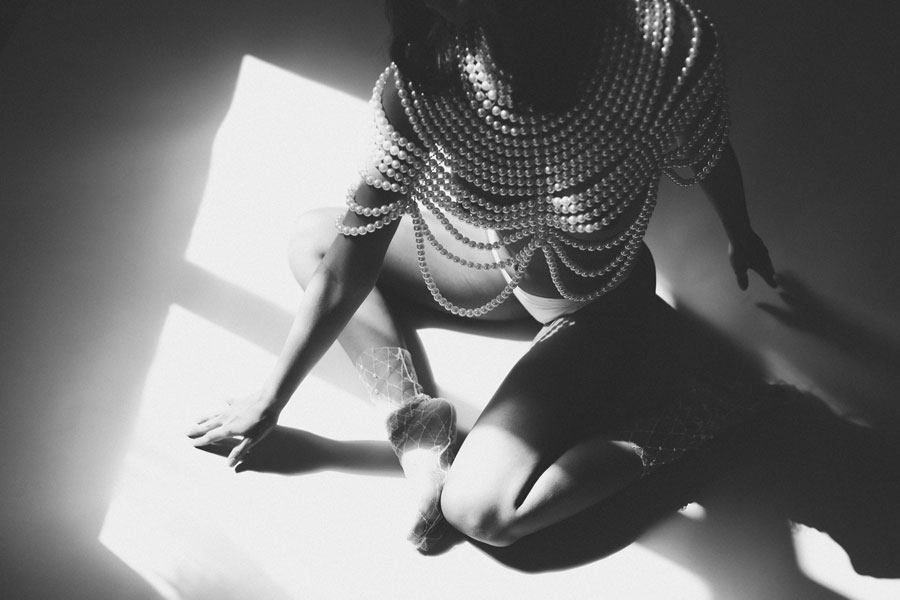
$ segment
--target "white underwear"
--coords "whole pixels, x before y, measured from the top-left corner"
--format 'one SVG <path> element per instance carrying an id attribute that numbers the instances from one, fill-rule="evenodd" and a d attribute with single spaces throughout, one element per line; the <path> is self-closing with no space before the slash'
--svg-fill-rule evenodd
<path id="1" fill-rule="evenodd" d="M 529 314 L 537 321 L 543 324 L 547 324 L 564 315 L 572 313 L 583 307 L 587 303 L 561 298 L 552 298 L 537 296 L 529 293 L 516 286 L 512 293 Z M 492 243 L 499 241 L 499 237 L 495 231 L 486 229 L 488 241 Z M 513 280 L 505 268 L 499 268 L 508 284 Z M 499 263 L 502 259 L 498 249 L 492 249 L 493 258 Z"/>

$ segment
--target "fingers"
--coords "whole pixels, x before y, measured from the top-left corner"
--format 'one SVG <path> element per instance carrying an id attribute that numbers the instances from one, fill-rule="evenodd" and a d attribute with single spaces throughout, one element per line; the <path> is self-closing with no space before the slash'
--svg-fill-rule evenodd
<path id="1" fill-rule="evenodd" d="M 775 272 L 774 267 L 767 252 L 765 256 L 760 262 L 761 263 L 752 270 L 756 271 L 771 288 L 778 288 L 777 276 Z"/>
<path id="2" fill-rule="evenodd" d="M 187 437 L 195 440 L 194 446 L 205 445 L 199 441 L 202 439 L 209 439 L 206 435 L 221 427 L 227 422 L 234 421 L 229 416 L 228 409 L 234 400 L 225 400 L 227 406 L 225 410 L 219 410 L 207 416 L 199 418 L 194 426 L 186 432 Z M 216 441 L 229 436 L 220 432 L 216 432 L 212 437 L 212 441 Z M 208 441 L 205 443 L 212 443 Z"/>
<path id="3" fill-rule="evenodd" d="M 236 435 L 236 432 L 230 420 L 227 425 L 225 415 L 218 413 L 200 422 L 187 432 L 187 437 L 192 438 L 194 447 L 200 447 L 211 444 Z"/>
<path id="4" fill-rule="evenodd" d="M 222 425 L 221 414 L 217 414 L 200 420 L 187 432 L 187 437 L 194 439 L 204 435 L 212 429 L 214 429 Z"/>
<path id="5" fill-rule="evenodd" d="M 746 263 L 733 249 L 730 252 L 730 263 L 735 274 L 738 286 L 742 290 L 746 290 L 749 284 L 748 273 L 748 267 Z"/>
<path id="6" fill-rule="evenodd" d="M 200 421 L 186 433 L 195 447 L 202 448 L 228 441 L 227 448 L 220 454 L 227 455 L 228 466 L 233 467 L 245 458 L 250 449 L 268 433 L 277 422 L 277 412 L 251 399 L 249 401 L 231 402 L 222 410 Z"/>
<path id="7" fill-rule="evenodd" d="M 220 425 L 207 431 L 202 435 L 193 439 L 193 444 L 195 447 L 199 447 L 215 443 L 222 440 L 235 436 L 236 434 L 231 428 L 224 425 Z"/>
<path id="8" fill-rule="evenodd" d="M 778 279 L 767 248 L 757 235 L 753 234 L 746 239 L 732 241 L 729 248 L 729 253 L 731 264 L 737 278 L 737 282 L 741 290 L 745 290 L 749 287 L 748 270 L 756 272 L 770 288 L 778 288 Z"/>
<path id="9" fill-rule="evenodd" d="M 770 288 L 777 288 L 778 286 L 777 276 L 771 263 L 767 263 L 759 267 L 751 267 L 764 281 Z"/>
<path id="10" fill-rule="evenodd" d="M 763 259 L 749 263 L 739 258 L 735 255 L 732 255 L 732 267 L 736 277 L 739 288 L 744 291 L 748 289 L 749 285 L 749 278 L 748 271 L 752 270 L 758 274 L 770 288 L 778 288 L 778 277 L 771 262 L 767 256 Z"/>
<path id="11" fill-rule="evenodd" d="M 777 279 L 774 267 L 768 250 L 760 240 L 759 245 L 756 250 L 750 261 L 750 268 L 757 272 L 768 285 L 772 288 L 778 287 Z"/>
<path id="12" fill-rule="evenodd" d="M 232 450 L 227 459 L 227 463 L 229 467 L 234 467 L 246 457 L 250 450 L 257 442 L 260 438 L 252 437 L 246 437 Z"/>

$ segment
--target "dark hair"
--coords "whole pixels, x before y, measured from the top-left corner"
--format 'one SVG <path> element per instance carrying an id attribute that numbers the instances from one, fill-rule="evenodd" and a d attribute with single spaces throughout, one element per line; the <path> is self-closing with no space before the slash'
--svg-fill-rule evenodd
<path id="1" fill-rule="evenodd" d="M 387 0 L 386 5 L 387 18 L 391 29 L 390 58 L 398 67 L 403 76 L 427 92 L 438 93 L 448 91 L 455 81 L 456 58 L 452 55 L 451 42 L 456 32 L 455 26 L 430 9 L 420 0 Z"/>
<path id="2" fill-rule="evenodd" d="M 575 100 L 580 79 L 591 64 L 594 37 L 591 29 L 597 27 L 600 11 L 610 3 L 598 0 L 480 0 L 483 8 L 480 22 L 496 62 L 509 76 L 515 100 L 539 110 L 558 111 L 567 109 Z M 405 77 L 429 93 L 447 93 L 458 83 L 457 57 L 453 55 L 451 42 L 458 28 L 424 5 L 423 0 L 387 0 L 387 14 L 392 33 L 390 56 Z"/>

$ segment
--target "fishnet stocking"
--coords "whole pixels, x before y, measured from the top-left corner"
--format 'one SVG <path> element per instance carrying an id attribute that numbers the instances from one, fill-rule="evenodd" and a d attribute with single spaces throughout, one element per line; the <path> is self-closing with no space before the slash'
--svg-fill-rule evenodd
<path id="1" fill-rule="evenodd" d="M 710 440 L 726 428 L 743 420 L 753 412 L 756 402 L 749 401 L 737 386 L 721 382 L 715 385 L 697 383 L 670 406 L 658 412 L 640 419 L 627 428 L 614 432 L 613 438 L 635 443 L 635 450 L 642 461 L 645 474 L 658 467 L 681 458 L 685 453 Z"/>
<path id="2" fill-rule="evenodd" d="M 380 411 L 391 411 L 404 405 L 414 398 L 423 394 L 422 389 L 418 382 L 410 354 L 406 349 L 398 347 L 380 347 L 370 349 L 362 353 L 356 360 L 356 367 L 372 401 Z"/>
<path id="3" fill-rule="evenodd" d="M 432 398 L 421 391 L 408 350 L 396 347 L 384 347 L 367 350 L 356 361 L 358 372 L 376 408 L 386 413 L 386 427 L 391 444 L 399 459 L 405 475 L 419 501 L 418 516 L 409 536 L 410 541 L 421 551 L 431 550 L 444 535 L 448 527 L 440 509 L 440 495 L 453 458 L 456 429 L 455 411 L 450 403 L 440 398 Z"/>

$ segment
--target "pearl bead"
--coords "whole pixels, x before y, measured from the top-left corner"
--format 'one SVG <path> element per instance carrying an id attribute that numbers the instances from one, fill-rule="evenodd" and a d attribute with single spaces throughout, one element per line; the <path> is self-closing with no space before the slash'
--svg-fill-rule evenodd
<path id="1" fill-rule="evenodd" d="M 727 137 L 728 121 L 717 42 L 711 24 L 697 11 L 683 3 L 691 23 L 691 38 L 687 50 L 674 46 L 675 12 L 670 2 L 635 2 L 634 30 L 626 20 L 606 20 L 598 25 L 596 66 L 581 85 L 578 98 L 568 111 L 547 115 L 516 104 L 508 76 L 495 64 L 483 35 L 475 29 L 460 34 L 455 42 L 464 94 L 427 95 L 402 78 L 393 65 L 384 72 L 373 90 L 375 175 L 364 175 L 364 184 L 402 194 L 402 200 L 377 207 L 360 207 L 348 193 L 349 210 L 370 221 L 363 226 L 346 227 L 338 220 L 338 230 L 345 235 L 362 235 L 377 230 L 406 214 L 412 216 L 418 264 L 427 287 L 439 305 L 453 313 L 470 317 L 484 315 L 509 297 L 538 251 L 545 257 L 550 277 L 561 296 L 576 301 L 590 301 L 608 292 L 626 278 L 637 255 L 655 205 L 659 175 L 663 173 L 680 185 L 689 185 L 708 174 L 718 160 Z M 474 270 L 512 268 L 515 276 L 497 295 L 480 307 L 459 307 L 443 296 L 431 274 L 425 252 L 431 245 L 441 258 Z M 465 259 L 440 243 L 422 216 L 422 210 L 431 214 L 456 243 L 483 251 L 521 244 L 509 258 L 479 262 Z M 393 82 L 416 138 L 413 142 L 400 137 L 386 118 L 380 101 L 386 85 Z M 497 230 L 499 240 L 489 243 L 468 238 L 451 223 L 451 216 L 475 227 Z M 562 269 L 584 278 L 597 278 L 597 285 L 586 294 L 569 291 L 560 273 Z M 675 170 L 686 166 L 695 169 L 693 178 L 682 178 Z M 596 258 L 586 262 L 571 251 L 593 254 Z M 679 135 L 687 139 L 680 147 L 674 144 Z M 670 60 L 678 76 L 670 77 Z"/>

